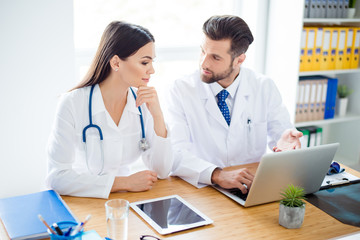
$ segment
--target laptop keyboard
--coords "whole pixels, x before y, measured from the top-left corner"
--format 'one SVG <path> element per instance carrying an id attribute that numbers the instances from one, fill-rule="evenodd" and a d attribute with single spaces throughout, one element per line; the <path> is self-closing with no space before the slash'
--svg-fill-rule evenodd
<path id="1" fill-rule="evenodd" d="M 248 194 L 249 193 L 243 194 L 240 189 L 236 188 L 232 188 L 234 189 L 229 189 L 230 193 L 234 194 L 235 195 L 245 201 L 246 201 Z"/>

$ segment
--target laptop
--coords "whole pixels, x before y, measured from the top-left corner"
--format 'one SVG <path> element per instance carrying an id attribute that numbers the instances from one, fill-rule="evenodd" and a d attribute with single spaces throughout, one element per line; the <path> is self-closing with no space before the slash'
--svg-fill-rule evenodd
<path id="1" fill-rule="evenodd" d="M 281 152 L 265 154 L 262 158 L 258 167 L 251 187 L 247 194 L 243 194 L 239 189 L 224 189 L 217 185 L 213 185 L 214 188 L 245 207 L 248 207 L 261 204 L 277 201 L 282 198 L 280 193 L 290 184 L 304 188 L 306 194 L 309 194 L 318 191 L 334 157 L 340 143 L 332 143 L 313 147 Z"/>

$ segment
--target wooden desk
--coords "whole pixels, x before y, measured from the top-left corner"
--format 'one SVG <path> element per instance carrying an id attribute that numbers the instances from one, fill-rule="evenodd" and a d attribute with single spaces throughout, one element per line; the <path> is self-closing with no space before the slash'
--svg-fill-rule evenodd
<path id="1" fill-rule="evenodd" d="M 301 228 L 289 230 L 284 228 L 278 224 L 279 202 L 266 204 L 248 208 L 244 208 L 216 190 L 210 187 L 198 189 L 177 177 L 171 177 L 164 180 L 159 180 L 155 185 L 152 190 L 146 192 L 134 193 L 124 192 L 111 194 L 110 199 L 122 198 L 132 202 L 175 194 L 179 195 L 201 211 L 214 221 L 212 225 L 196 228 L 181 232 L 163 236 L 160 235 L 132 210 L 130 210 L 129 217 L 129 223 L 128 240 L 139 239 L 140 235 L 148 234 L 168 239 L 257 239 L 261 238 L 268 239 L 327 239 L 359 231 L 360 229 L 355 227 L 344 224 L 323 212 L 309 203 L 306 205 L 306 209 L 304 222 Z M 92 219 L 88 222 L 86 230 L 94 229 L 103 237 L 107 236 L 106 228 L 105 209 L 104 205 L 107 200 L 90 198 L 83 198 L 63 196 L 63 198 L 74 213 L 82 221 L 88 214 L 92 214 Z M 257 168 L 257 164 L 244 165 L 254 172 Z M 348 172 L 360 177 L 360 173 L 347 168 Z M 0 239 L 9 239 L 4 237 L 0 233 Z"/>

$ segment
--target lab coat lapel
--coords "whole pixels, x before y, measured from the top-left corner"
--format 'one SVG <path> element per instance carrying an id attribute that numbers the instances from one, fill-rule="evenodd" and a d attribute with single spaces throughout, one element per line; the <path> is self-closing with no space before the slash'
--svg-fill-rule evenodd
<path id="1" fill-rule="evenodd" d="M 96 84 L 94 88 L 94 90 L 92 100 L 92 111 L 93 123 L 99 125 L 101 128 L 104 123 L 96 123 L 94 120 L 96 115 L 99 114 L 104 114 L 105 116 L 106 122 L 107 125 L 115 129 L 116 129 L 116 125 L 110 115 L 107 111 L 105 106 L 100 88 L 98 84 Z"/>
<path id="2" fill-rule="evenodd" d="M 126 110 L 138 115 L 140 115 L 140 113 L 138 107 L 136 107 L 136 101 L 130 89 L 130 88 L 128 89 L 127 102 L 126 106 L 124 110 L 126 109 Z M 135 94 L 137 93 L 137 89 L 133 88 L 132 89 L 134 90 Z M 145 105 L 142 105 L 142 109 L 144 106 Z"/>
<path id="3" fill-rule="evenodd" d="M 251 98 L 250 90 L 248 80 L 244 75 L 241 70 L 240 73 L 237 79 L 236 80 L 240 81 L 237 91 L 233 108 L 232 116 L 231 118 L 230 131 L 235 131 L 239 128 L 239 124 L 246 124 L 246 120 L 248 116 L 242 116 L 247 113 L 248 115 L 247 110 L 249 106 Z"/>
<path id="4" fill-rule="evenodd" d="M 198 80 L 198 88 L 200 92 L 200 98 L 204 101 L 204 105 L 206 110 L 210 116 L 216 120 L 220 125 L 227 129 L 229 128 L 216 102 L 214 97 L 208 84 L 204 83 L 200 80 L 199 82 Z"/>

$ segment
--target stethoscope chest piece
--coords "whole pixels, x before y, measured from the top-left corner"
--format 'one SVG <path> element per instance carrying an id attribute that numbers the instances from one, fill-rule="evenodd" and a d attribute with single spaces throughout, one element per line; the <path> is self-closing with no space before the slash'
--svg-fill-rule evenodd
<path id="1" fill-rule="evenodd" d="M 145 138 L 141 138 L 140 143 L 139 141 L 139 146 L 141 150 L 145 151 L 149 149 L 150 147 L 148 142 Z"/>

